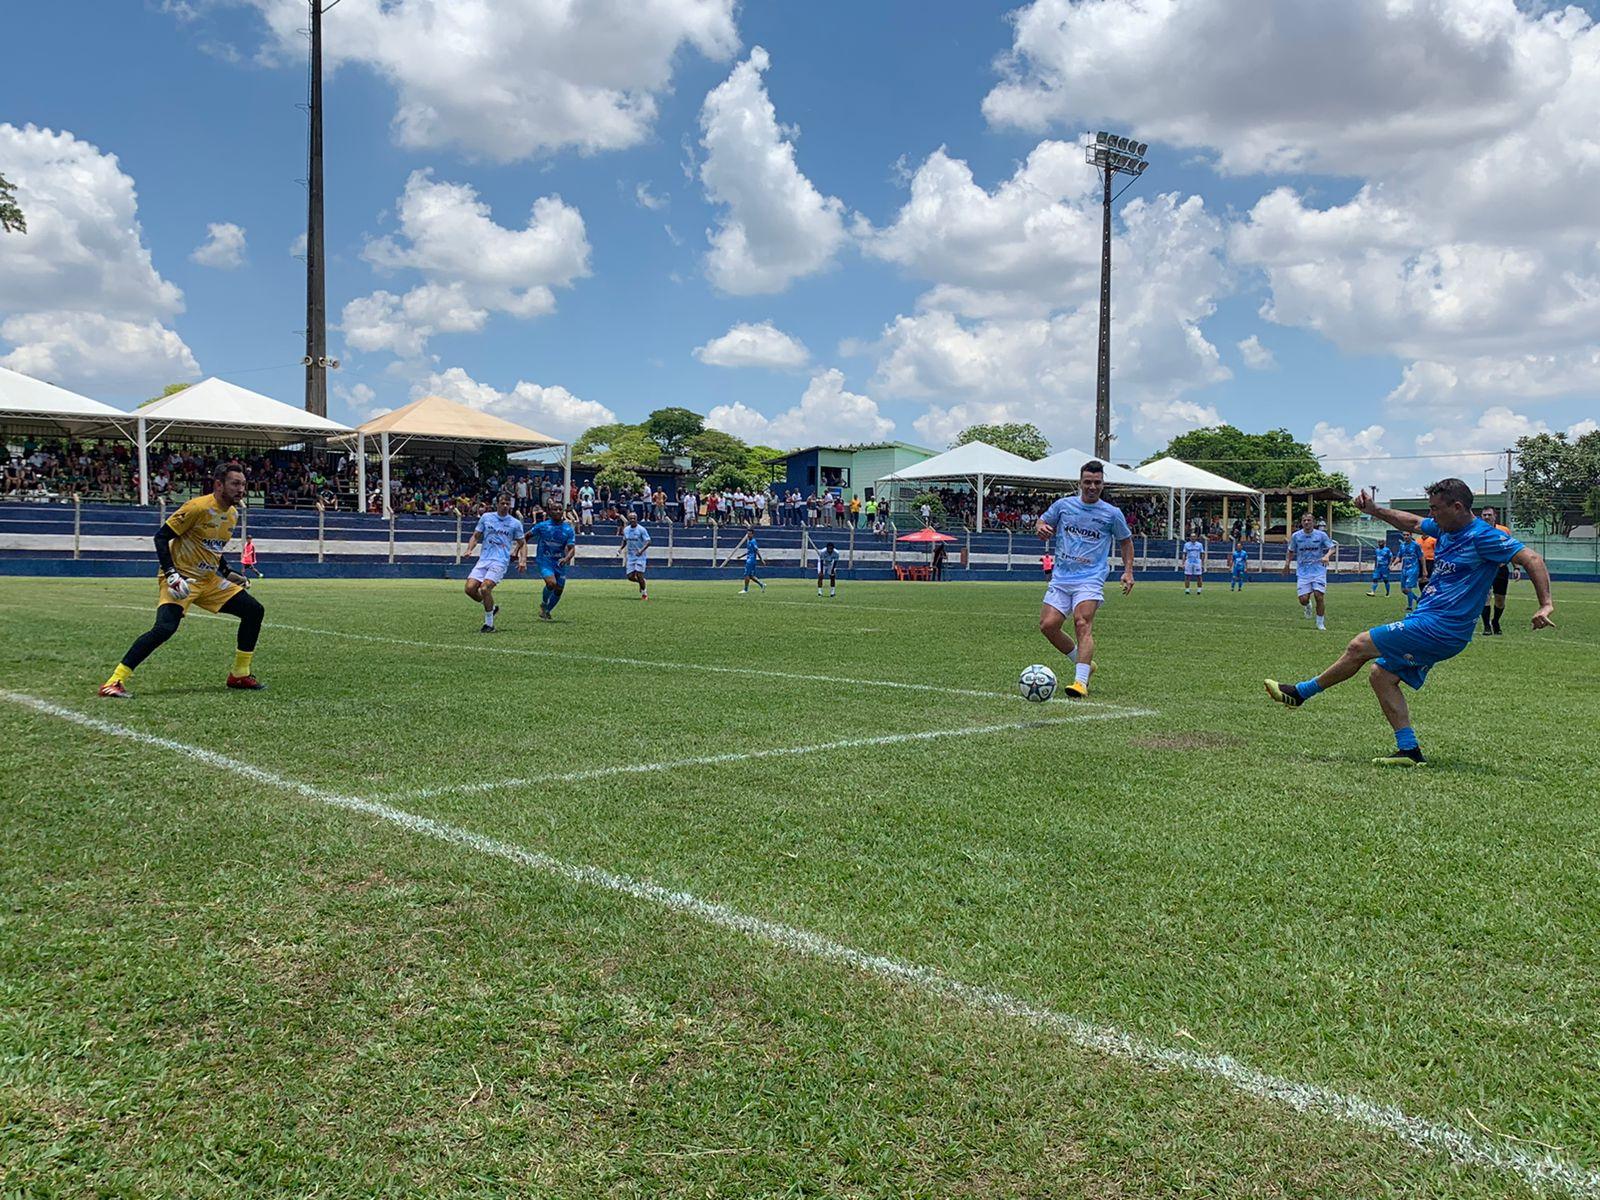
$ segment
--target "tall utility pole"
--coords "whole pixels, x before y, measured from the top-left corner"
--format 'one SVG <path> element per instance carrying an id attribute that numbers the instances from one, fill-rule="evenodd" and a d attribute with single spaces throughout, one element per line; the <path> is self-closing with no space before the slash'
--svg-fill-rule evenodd
<path id="1" fill-rule="evenodd" d="M 309 89 L 308 208 L 306 255 L 307 279 L 305 371 L 305 408 L 317 416 L 327 416 L 327 371 L 323 193 L 322 70 L 321 26 L 323 13 L 322 0 L 310 0 L 310 41 Z"/>
<path id="2" fill-rule="evenodd" d="M 1143 158 L 1148 146 L 1128 138 L 1098 130 L 1094 142 L 1086 147 L 1086 159 L 1103 173 L 1103 218 L 1095 431 L 1095 455 L 1102 460 L 1109 460 L 1111 453 L 1110 411 L 1110 321 L 1113 178 L 1122 173 L 1134 178 L 1143 174 L 1149 164 Z"/>

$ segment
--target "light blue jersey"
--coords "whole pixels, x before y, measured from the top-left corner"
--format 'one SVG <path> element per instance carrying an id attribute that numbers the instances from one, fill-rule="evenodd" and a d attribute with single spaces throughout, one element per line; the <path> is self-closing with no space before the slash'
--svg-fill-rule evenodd
<path id="1" fill-rule="evenodd" d="M 479 519 L 474 531 L 480 539 L 480 561 L 509 563 L 514 544 L 524 539 L 525 533 L 522 521 L 513 515 L 500 516 L 497 512 L 486 512 Z"/>
<path id="2" fill-rule="evenodd" d="M 1051 545 L 1054 561 L 1052 584 L 1071 585 L 1104 581 L 1112 545 L 1131 538 L 1131 531 L 1120 509 L 1102 499 L 1086 505 L 1077 494 L 1058 499 L 1052 503 L 1040 519 L 1042 523 L 1053 530 Z"/>
<path id="3" fill-rule="evenodd" d="M 1185 575 L 1198 575 L 1202 573 L 1205 549 L 1205 544 L 1196 540 L 1189 540 L 1184 543 L 1182 548 L 1185 558 Z"/>
<path id="4" fill-rule="evenodd" d="M 1314 572 L 1325 568 L 1323 558 L 1334 545 L 1333 541 L 1325 530 L 1315 529 L 1308 533 L 1298 528 L 1290 535 L 1290 549 L 1295 559 L 1298 571 L 1303 574 Z"/>
<path id="5" fill-rule="evenodd" d="M 1417 609 L 1407 617 L 1405 625 L 1442 641 L 1469 643 L 1497 571 L 1523 549 L 1522 542 L 1478 518 L 1459 532 L 1441 533 L 1436 522 L 1430 518 L 1421 521 L 1422 534 L 1438 538 L 1433 567 Z"/>
<path id="6" fill-rule="evenodd" d="M 531 532 L 535 544 L 536 562 L 542 573 L 546 567 L 554 569 L 562 563 L 566 550 L 576 542 L 576 534 L 570 522 L 547 519 L 536 524 Z"/>
<path id="7" fill-rule="evenodd" d="M 759 547 L 756 539 L 752 536 L 745 546 L 745 564 L 747 572 L 757 566 L 759 561 Z"/>
<path id="8" fill-rule="evenodd" d="M 1403 571 L 1408 574 L 1419 573 L 1423 557 L 1422 548 L 1415 540 L 1401 543 L 1400 554 Z"/>
<path id="9" fill-rule="evenodd" d="M 631 526 L 625 526 L 622 535 L 626 548 L 626 552 L 629 557 L 638 557 L 643 555 L 652 541 L 643 524 Z"/>

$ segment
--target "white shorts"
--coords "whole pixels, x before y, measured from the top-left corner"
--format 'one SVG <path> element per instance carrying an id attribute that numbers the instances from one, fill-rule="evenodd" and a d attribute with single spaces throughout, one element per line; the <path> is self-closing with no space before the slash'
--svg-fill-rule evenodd
<path id="1" fill-rule="evenodd" d="M 502 581 L 509 567 L 509 560 L 493 559 L 485 559 L 481 557 L 469 573 L 468 580 L 484 581 L 495 583 Z"/>
<path id="2" fill-rule="evenodd" d="M 1078 604 L 1087 601 L 1101 602 L 1104 598 L 1104 581 L 1059 582 L 1052 580 L 1044 597 L 1043 603 L 1068 616 L 1072 615 Z"/>
<path id="3" fill-rule="evenodd" d="M 647 563 L 645 555 L 626 554 L 625 559 L 625 574 L 631 574 L 635 572 L 643 573 L 647 572 Z"/>
<path id="4" fill-rule="evenodd" d="M 1185 564 L 1184 573 L 1186 577 L 1196 577 L 1203 576 L 1204 572 L 1204 564 L 1200 562 L 1189 562 Z"/>
<path id="5" fill-rule="evenodd" d="M 1328 578 L 1326 568 L 1308 573 L 1303 572 L 1297 574 L 1297 594 L 1302 596 L 1314 592 L 1326 594 L 1327 582 Z"/>

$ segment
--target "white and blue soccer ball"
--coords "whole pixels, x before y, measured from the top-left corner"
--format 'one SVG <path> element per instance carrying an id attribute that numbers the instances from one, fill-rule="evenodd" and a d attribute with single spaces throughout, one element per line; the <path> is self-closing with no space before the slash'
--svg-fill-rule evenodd
<path id="1" fill-rule="evenodd" d="M 1052 697 L 1057 685 L 1056 674 L 1048 667 L 1041 664 L 1033 664 L 1024 669 L 1019 678 L 1019 692 L 1029 702 L 1046 702 Z"/>

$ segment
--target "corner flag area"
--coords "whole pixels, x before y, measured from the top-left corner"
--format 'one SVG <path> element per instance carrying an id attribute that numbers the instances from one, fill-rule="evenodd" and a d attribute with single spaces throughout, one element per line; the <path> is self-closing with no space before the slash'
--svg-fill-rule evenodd
<path id="1" fill-rule="evenodd" d="M 537 620 L 538 580 L 508 575 L 493 638 L 452 581 L 264 581 L 251 588 L 268 614 L 253 665 L 270 691 L 225 691 L 236 622 L 195 612 L 113 703 L 95 689 L 154 609 L 153 580 L 0 579 L 0 1192 L 7 1195 L 846 1196 L 1600 1196 L 1600 703 L 1600 585 L 1561 583 L 1554 631 L 1531 633 L 1532 587 L 1512 584 L 1504 636 L 1478 639 L 1411 698 L 1430 753 L 1425 769 L 1389 773 L 1369 763 L 1392 739 L 1360 679 L 1294 711 L 1265 701 L 1260 680 L 1314 675 L 1356 632 L 1401 615 L 1405 601 L 1334 587 L 1321 633 L 1277 585 L 1185 596 L 1179 583 L 1143 583 L 1102 606 L 1089 698 L 1024 702 L 1016 676 L 1032 662 L 1072 669 L 1037 633 L 1043 581 L 939 586 L 847 581 L 832 599 L 801 578 L 737 597 L 738 581 L 631 583 L 577 572 L 552 622 Z"/>

